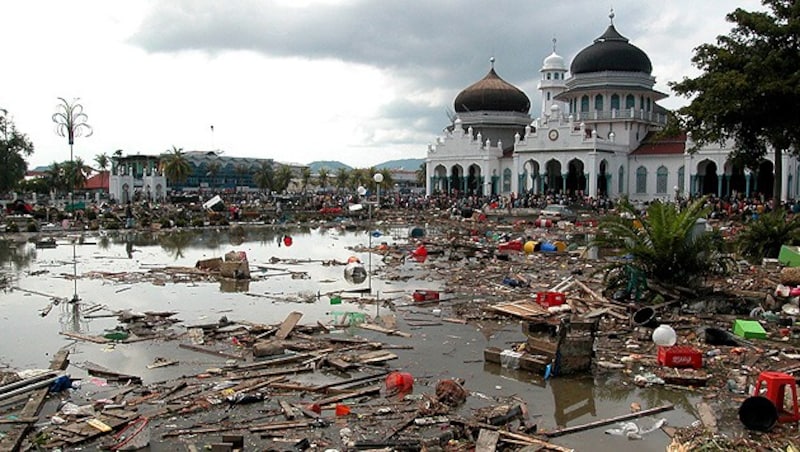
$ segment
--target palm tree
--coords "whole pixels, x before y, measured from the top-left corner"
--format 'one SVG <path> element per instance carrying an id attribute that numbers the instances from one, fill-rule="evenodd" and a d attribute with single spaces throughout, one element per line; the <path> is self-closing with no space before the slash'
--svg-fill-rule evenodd
<path id="1" fill-rule="evenodd" d="M 308 167 L 303 167 L 300 171 L 300 177 L 302 189 L 305 194 L 308 185 L 312 177 L 311 169 Z"/>
<path id="2" fill-rule="evenodd" d="M 98 169 L 102 172 L 106 170 L 108 167 L 110 163 L 110 161 L 109 157 L 106 152 L 95 156 L 94 160 L 97 164 Z"/>
<path id="3" fill-rule="evenodd" d="M 330 180 L 330 174 L 327 168 L 323 167 L 319 169 L 317 179 L 320 188 L 324 190 L 327 186 Z"/>
<path id="4" fill-rule="evenodd" d="M 706 200 L 701 198 L 681 210 L 677 204 L 657 202 L 650 204 L 644 214 L 640 214 L 635 207 L 624 199 L 619 205 L 620 214 L 610 215 L 600 221 L 600 233 L 592 244 L 600 247 L 621 249 L 625 255 L 632 257 L 631 262 L 617 262 L 606 268 L 607 276 L 627 266 L 646 277 L 667 285 L 696 286 L 704 276 L 715 273 L 722 273 L 729 269 L 730 259 L 721 252 L 717 234 L 707 233 L 697 234 L 696 229 L 697 220 L 705 217 L 709 211 L 704 205 Z"/>
<path id="5" fill-rule="evenodd" d="M 383 168 L 377 172 L 383 176 L 383 180 L 381 183 L 382 190 L 387 190 L 394 186 L 394 178 L 392 173 L 390 169 L 386 168 Z"/>
<path id="6" fill-rule="evenodd" d="M 749 222 L 745 228 L 737 235 L 736 242 L 738 251 L 748 260 L 752 263 L 762 262 L 763 258 L 777 258 L 782 245 L 796 245 L 800 240 L 800 215 L 794 215 L 788 219 L 785 209 L 778 210 L 762 214 L 756 220 Z"/>
<path id="7" fill-rule="evenodd" d="M 262 161 L 260 165 L 257 169 L 253 177 L 256 184 L 258 188 L 264 191 L 272 190 L 274 182 L 274 169 L 271 162 L 266 161 Z"/>
<path id="8" fill-rule="evenodd" d="M 348 186 L 352 189 L 356 189 L 360 186 L 365 186 L 371 181 L 370 176 L 365 169 L 361 168 L 353 168 L 349 173 L 349 177 Z"/>
<path id="9" fill-rule="evenodd" d="M 67 189 L 68 185 L 64 177 L 64 169 L 61 164 L 57 162 L 53 162 L 45 172 L 45 179 L 51 191 L 58 193 L 59 192 Z"/>
<path id="10" fill-rule="evenodd" d="M 282 192 L 286 190 L 289 186 L 294 176 L 292 169 L 289 165 L 280 165 L 275 175 L 274 180 L 274 190 L 278 192 Z"/>
<path id="11" fill-rule="evenodd" d="M 82 158 L 78 157 L 71 161 L 65 162 L 61 165 L 65 175 L 65 179 L 68 185 L 68 189 L 75 190 L 83 188 L 92 170 L 92 168 L 85 164 Z"/>
<path id="12" fill-rule="evenodd" d="M 341 167 L 337 169 L 335 177 L 337 187 L 340 191 L 347 187 L 348 182 L 350 178 L 349 172 L 345 167 Z"/>
<path id="13" fill-rule="evenodd" d="M 238 187 L 243 185 L 243 181 L 245 177 L 249 172 L 249 166 L 243 163 L 239 163 L 234 166 L 234 171 L 237 177 L 237 183 Z"/>
<path id="14" fill-rule="evenodd" d="M 417 185 L 418 184 L 422 186 L 425 186 L 426 182 L 426 176 L 427 168 L 426 170 L 426 165 L 423 161 L 415 173 Z"/>
<path id="15" fill-rule="evenodd" d="M 215 160 L 208 163 L 206 167 L 207 171 L 205 174 L 210 180 L 209 186 L 214 187 L 215 185 L 215 180 L 221 169 L 221 163 Z"/>
<path id="16" fill-rule="evenodd" d="M 182 148 L 178 148 L 173 145 L 171 150 L 167 150 L 166 154 L 162 155 L 161 162 L 161 168 L 168 181 L 172 183 L 181 183 L 185 182 L 192 171 L 191 166 L 185 156 Z"/>

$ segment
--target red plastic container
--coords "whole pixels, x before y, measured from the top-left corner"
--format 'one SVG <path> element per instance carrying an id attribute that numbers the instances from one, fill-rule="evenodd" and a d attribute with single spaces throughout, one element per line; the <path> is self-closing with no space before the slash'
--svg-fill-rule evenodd
<path id="1" fill-rule="evenodd" d="M 549 307 L 563 305 L 566 301 L 566 294 L 559 292 L 553 292 L 548 291 L 544 292 L 538 292 L 536 295 L 536 302 L 540 305 L 544 307 Z"/>
<path id="2" fill-rule="evenodd" d="M 499 251 L 522 251 L 524 243 L 519 239 L 501 243 L 497 246 Z"/>
<path id="3" fill-rule="evenodd" d="M 435 300 L 439 300 L 439 292 L 434 290 L 416 290 L 413 294 L 414 301 L 418 302 Z"/>
<path id="4" fill-rule="evenodd" d="M 690 367 L 696 369 L 702 368 L 702 355 L 700 351 L 690 346 L 659 346 L 658 351 L 657 362 L 661 365 L 674 368 L 683 367 Z"/>
<path id="5" fill-rule="evenodd" d="M 413 390 L 414 379 L 411 373 L 396 371 L 390 373 L 387 377 L 385 383 L 387 392 L 394 394 L 407 394 Z"/>

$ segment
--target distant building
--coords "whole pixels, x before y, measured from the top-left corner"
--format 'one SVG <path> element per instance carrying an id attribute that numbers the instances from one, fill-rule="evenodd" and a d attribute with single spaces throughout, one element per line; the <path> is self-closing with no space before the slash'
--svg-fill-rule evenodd
<path id="1" fill-rule="evenodd" d="M 667 111 L 656 103 L 668 96 L 654 89 L 655 81 L 649 56 L 616 31 L 611 13 L 611 23 L 602 35 L 574 57 L 569 68 L 553 46 L 553 53 L 543 60 L 538 88 L 542 98 L 540 117 L 532 120 L 530 100 L 526 94 L 500 77 L 492 64 L 488 74 L 482 79 L 461 91 L 454 101 L 455 119 L 428 149 L 426 161 L 426 193 L 492 194 L 531 193 L 558 193 L 616 197 L 623 196 L 644 201 L 690 195 L 771 194 L 774 186 L 775 153 L 769 151 L 756 172 L 730 161 L 730 146 L 710 145 L 694 153 L 689 152 L 695 145 L 688 135 L 660 139 L 656 134 L 666 125 Z M 783 152 L 782 200 L 799 197 L 800 189 L 800 163 L 788 152 Z"/>
<path id="2" fill-rule="evenodd" d="M 161 169 L 162 155 L 144 155 L 116 156 L 112 157 L 112 167 L 109 185 L 109 193 L 111 198 L 123 203 L 135 199 L 164 200 L 169 190 L 223 192 L 248 191 L 257 191 L 257 185 L 254 180 L 254 175 L 265 161 L 277 170 L 279 164 L 271 159 L 223 156 L 219 151 L 186 151 L 184 155 L 192 170 L 185 182 L 169 184 Z M 289 164 L 296 176 L 304 165 Z"/>

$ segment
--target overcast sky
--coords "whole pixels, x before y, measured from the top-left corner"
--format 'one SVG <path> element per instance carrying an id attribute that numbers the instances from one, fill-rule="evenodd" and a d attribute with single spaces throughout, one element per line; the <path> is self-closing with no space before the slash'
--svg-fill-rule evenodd
<path id="1" fill-rule="evenodd" d="M 226 155 L 273 158 L 281 162 L 308 163 L 317 160 L 337 160 L 359 168 L 392 159 L 425 157 L 427 147 L 449 122 L 447 114 L 458 92 L 486 75 L 492 55 L 498 75 L 527 93 L 532 102 L 531 116 L 537 117 L 542 105 L 536 89 L 542 60 L 552 52 L 552 39 L 557 37 L 557 52 L 569 61 L 607 28 L 610 3 L 587 0 L 542 1 L 538 0 L 381 0 L 243 0 L 83 1 L 5 1 L 0 19 L 3 69 L 0 73 L 0 106 L 33 142 L 36 150 L 29 162 L 31 167 L 69 159 L 67 139 L 57 136 L 51 118 L 60 97 L 80 100 L 95 134 L 76 140 L 75 154 L 90 162 L 99 153 L 156 154 L 175 146 L 188 150 L 222 149 Z M 657 89 L 670 94 L 667 82 L 697 74 L 690 62 L 695 47 L 731 30 L 724 16 L 735 8 L 762 9 L 759 1 L 674 0 L 670 1 L 617 0 L 613 2 L 616 29 L 651 57 Z M 660 102 L 669 109 L 687 101 L 673 97 Z"/>

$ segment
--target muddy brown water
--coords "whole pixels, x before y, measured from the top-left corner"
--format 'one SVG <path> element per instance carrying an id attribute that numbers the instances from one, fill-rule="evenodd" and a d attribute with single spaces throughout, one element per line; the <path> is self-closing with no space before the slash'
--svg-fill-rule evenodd
<path id="1" fill-rule="evenodd" d="M 174 311 L 182 322 L 173 327 L 179 332 L 192 325 L 214 323 L 222 317 L 268 324 L 280 323 L 290 311 L 303 311 L 302 323 L 329 322 L 341 312 L 352 311 L 374 316 L 377 307 L 346 301 L 340 305 L 331 305 L 325 292 L 366 287 L 366 283 L 354 285 L 343 279 L 343 266 L 324 266 L 321 262 L 335 259 L 341 262 L 354 254 L 367 264 L 369 255 L 351 250 L 369 244 L 368 233 L 335 228 L 283 229 L 265 227 L 248 229 L 242 234 L 230 234 L 226 228 L 163 234 L 123 232 L 88 235 L 75 248 L 77 266 L 72 264 L 73 247 L 68 236 L 56 237 L 56 248 L 37 248 L 34 242 L 18 238 L 0 241 L 0 262 L 6 275 L 12 275 L 11 286 L 70 299 L 76 286 L 68 277 L 76 271 L 79 305 L 61 303 L 42 316 L 50 301 L 46 296 L 20 290 L 8 290 L 0 296 L 0 367 L 15 370 L 47 367 L 53 354 L 64 346 L 70 350 L 70 376 L 84 380 L 79 392 L 86 396 L 103 391 L 102 380 L 91 379 L 80 365 L 90 361 L 116 371 L 140 376 L 146 384 L 200 373 L 209 368 L 223 366 L 226 360 L 178 348 L 178 341 L 150 341 L 126 344 L 96 344 L 72 340 L 58 333 L 102 334 L 118 325 L 116 317 L 97 317 L 117 310 L 148 311 Z M 411 338 L 390 337 L 362 330 L 344 330 L 336 334 L 362 336 L 393 344 L 413 345 L 412 350 L 393 350 L 399 357 L 387 366 L 414 374 L 416 393 L 431 393 L 438 379 L 463 378 L 471 396 L 460 412 L 468 417 L 471 409 L 502 403 L 517 397 L 528 403 L 530 414 L 541 430 L 577 425 L 628 413 L 633 402 L 647 408 L 673 403 L 677 409 L 634 421 L 646 428 L 663 416 L 671 426 L 684 426 L 695 421 L 693 406 L 699 399 L 690 392 L 657 387 L 641 388 L 626 383 L 616 372 L 548 379 L 483 362 L 483 350 L 490 345 L 503 348 L 522 339 L 518 322 L 412 326 L 423 319 L 437 320 L 436 308 L 446 317 L 449 311 L 446 302 L 438 306 L 413 306 L 408 295 L 415 289 L 441 289 L 444 282 L 432 279 L 427 263 L 407 262 L 400 269 L 413 277 L 407 281 L 383 281 L 381 256 L 373 256 L 372 292 L 395 301 L 399 329 L 413 334 Z M 145 277 L 122 282 L 113 278 L 87 277 L 91 272 L 140 273 L 169 266 L 192 266 L 200 259 L 216 257 L 233 250 L 246 252 L 258 280 L 234 288 L 215 282 L 185 282 L 156 285 Z M 637 441 L 603 433 L 612 425 L 552 439 L 554 443 L 589 451 L 663 451 L 669 440 L 660 429 Z M 373 241 L 408 247 L 405 228 L 387 230 Z M 181 362 L 178 366 L 147 369 L 157 356 Z M 294 279 L 280 271 L 306 272 L 308 279 Z M 149 450 L 166 450 L 171 447 L 155 439 Z M 285 234 L 293 238 L 291 247 L 284 246 Z M 389 314 L 388 307 L 376 313 Z"/>

